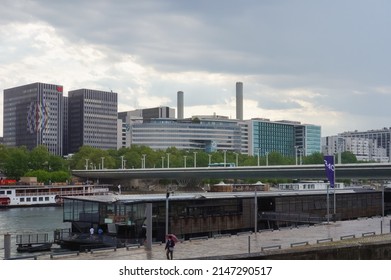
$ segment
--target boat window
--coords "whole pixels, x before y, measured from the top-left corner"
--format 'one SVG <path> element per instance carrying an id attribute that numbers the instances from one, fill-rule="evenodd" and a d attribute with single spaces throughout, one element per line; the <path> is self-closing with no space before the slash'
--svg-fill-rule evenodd
<path id="1" fill-rule="evenodd" d="M 24 196 L 23 198 L 22 196 L 20 199 L 20 202 L 24 202 L 25 200 Z"/>
<path id="2" fill-rule="evenodd" d="M 4 191 L 0 191 L 0 194 L 5 194 L 5 192 Z"/>
<path id="3" fill-rule="evenodd" d="M 7 191 L 7 194 L 12 194 L 12 191 Z"/>
<path id="4" fill-rule="evenodd" d="M 39 201 L 43 201 L 43 197 L 39 197 Z"/>
<path id="5" fill-rule="evenodd" d="M 27 202 L 30 202 L 31 200 L 30 196 L 29 198 L 28 196 L 26 199 Z"/>
<path id="6" fill-rule="evenodd" d="M 33 201 L 37 201 L 37 198 L 35 197 L 33 197 Z"/>
<path id="7" fill-rule="evenodd" d="M 45 201 L 49 201 L 49 197 L 45 197 Z"/>

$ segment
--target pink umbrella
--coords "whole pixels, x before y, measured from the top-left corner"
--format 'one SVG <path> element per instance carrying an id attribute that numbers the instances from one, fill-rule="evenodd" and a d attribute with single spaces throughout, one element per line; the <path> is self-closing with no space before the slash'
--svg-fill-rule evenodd
<path id="1" fill-rule="evenodd" d="M 169 239 L 171 237 L 174 242 L 176 243 L 180 240 L 173 234 L 167 234 L 166 237 L 166 239 Z"/>

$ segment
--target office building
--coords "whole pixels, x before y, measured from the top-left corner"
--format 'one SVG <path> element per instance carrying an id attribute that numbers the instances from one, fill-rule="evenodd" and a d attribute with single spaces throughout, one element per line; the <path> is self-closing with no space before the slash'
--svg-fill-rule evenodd
<path id="1" fill-rule="evenodd" d="M 194 150 L 203 150 L 207 152 L 212 152 L 218 150 L 241 151 L 241 144 L 242 138 L 241 133 L 242 129 L 235 120 L 230 120 L 226 117 L 216 116 L 195 116 L 191 119 L 184 119 L 180 120 L 172 118 L 162 118 L 150 119 L 147 121 L 142 120 L 140 116 L 132 117 L 130 113 L 122 112 L 119 116 L 122 124 L 119 125 L 121 132 L 121 140 L 118 145 L 123 148 L 125 143 L 128 148 L 132 145 L 144 145 L 156 150 L 161 149 L 166 149 L 170 147 L 176 147 L 177 149 Z"/>
<path id="2" fill-rule="evenodd" d="M 162 106 L 158 107 L 142 109 L 138 109 L 130 111 L 120 112 L 118 114 L 118 118 L 123 120 L 125 122 L 135 118 L 140 118 L 145 122 L 146 122 L 152 119 L 161 118 L 175 118 L 175 109 L 167 107 L 168 106 Z"/>
<path id="3" fill-rule="evenodd" d="M 378 145 L 377 139 L 374 139 L 359 137 L 357 135 L 354 137 L 337 135 L 339 136 L 328 136 L 322 138 L 322 152 L 326 155 L 336 155 L 336 162 L 341 164 L 341 153 L 346 152 L 350 152 L 355 155 L 358 161 L 387 162 L 389 161 L 389 157 L 387 155 L 387 149 L 383 147 Z"/>
<path id="4" fill-rule="evenodd" d="M 296 149 L 300 154 L 298 155 L 306 156 L 310 155 L 314 153 L 320 153 L 322 149 L 321 146 L 321 127 L 317 125 L 307 124 L 302 124 L 298 123 L 294 125 L 295 133 L 295 145 Z"/>
<path id="5" fill-rule="evenodd" d="M 68 140 L 69 145 L 68 149 L 69 153 L 75 153 L 84 145 L 105 150 L 117 148 L 117 120 L 118 116 L 117 109 L 118 106 L 117 93 L 113 92 L 108 92 L 89 89 L 77 89 L 79 90 L 69 91 L 68 96 Z"/>
<path id="6" fill-rule="evenodd" d="M 319 126 L 308 124 L 301 124 L 300 122 L 288 121 L 271 121 L 268 119 L 257 118 L 246 121 L 248 125 L 249 150 L 251 155 L 257 155 L 264 156 L 271 152 L 277 152 L 286 157 L 293 156 L 298 157 L 307 156 L 316 152 L 321 152 L 321 127 Z"/>
<path id="7" fill-rule="evenodd" d="M 4 144 L 11 147 L 25 146 L 30 150 L 40 145 L 46 146 L 49 152 L 55 155 L 62 155 L 63 151 L 63 85 L 48 84 L 38 82 L 30 84 L 7 89 L 4 90 L 3 129 Z"/>
<path id="8" fill-rule="evenodd" d="M 278 152 L 285 156 L 294 156 L 295 134 L 294 125 L 286 123 L 273 122 L 268 119 L 262 119 L 258 118 L 256 119 L 252 119 L 248 121 L 249 133 L 249 139 L 250 137 L 249 146 L 250 154 L 253 155 L 265 156 L 267 154 L 273 152 Z"/>
<path id="9" fill-rule="evenodd" d="M 365 131 L 352 131 L 340 133 L 339 132 L 338 136 L 346 138 L 346 137 L 357 138 L 363 138 L 367 139 L 374 140 L 376 147 L 384 149 L 388 158 L 390 158 L 391 154 L 391 128 L 386 128 L 386 127 L 382 129 L 377 129 Z"/>

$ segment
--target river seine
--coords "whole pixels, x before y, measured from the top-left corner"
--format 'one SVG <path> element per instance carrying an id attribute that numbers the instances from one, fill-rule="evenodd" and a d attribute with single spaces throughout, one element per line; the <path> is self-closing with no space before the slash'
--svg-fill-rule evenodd
<path id="1" fill-rule="evenodd" d="M 0 209 L 0 259 L 4 258 L 4 234 L 11 233 L 11 251 L 12 255 L 17 255 L 16 246 L 16 234 L 33 233 L 48 233 L 50 241 L 53 241 L 53 234 L 55 229 L 70 228 L 70 223 L 63 223 L 63 211 L 62 207 L 24 207 L 22 208 L 6 208 Z"/>

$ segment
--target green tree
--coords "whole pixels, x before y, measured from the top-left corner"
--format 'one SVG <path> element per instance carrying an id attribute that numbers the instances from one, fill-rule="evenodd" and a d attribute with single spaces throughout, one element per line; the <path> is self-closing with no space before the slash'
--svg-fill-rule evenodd
<path id="1" fill-rule="evenodd" d="M 304 156 L 303 163 L 306 164 L 323 164 L 324 162 L 324 157 L 322 153 L 317 152 L 305 157 Z"/>
<path id="2" fill-rule="evenodd" d="M 0 172 L 3 172 L 5 167 L 6 162 L 8 157 L 8 150 L 6 146 L 1 144 L 0 145 Z"/>
<path id="3" fill-rule="evenodd" d="M 36 177 L 38 182 L 43 183 L 47 183 L 51 180 L 51 176 L 49 171 L 40 169 L 38 170 L 33 170 L 29 171 L 23 175 L 26 177 Z"/>
<path id="4" fill-rule="evenodd" d="M 105 169 L 117 168 L 116 160 L 112 157 L 108 151 L 88 146 L 82 146 L 80 150 L 71 157 L 70 161 L 70 165 L 71 169 L 76 169 L 80 170 L 82 169 L 86 169 L 86 165 L 88 162 L 88 169 L 97 169 L 102 168 L 102 164 Z"/>
<path id="5" fill-rule="evenodd" d="M 49 170 L 49 160 L 51 156 L 46 146 L 40 145 L 31 150 L 28 154 L 29 155 L 29 159 L 28 160 L 30 169 L 35 170 L 43 169 L 48 170 Z"/>
<path id="6" fill-rule="evenodd" d="M 357 163 L 357 158 L 353 153 L 349 151 L 346 151 L 341 153 L 341 163 Z"/>
<path id="7" fill-rule="evenodd" d="M 6 158 L 4 166 L 4 172 L 6 176 L 10 179 L 14 179 L 19 180 L 29 169 L 28 163 L 29 157 L 28 152 L 26 147 L 20 147 L 18 148 L 9 148 L 6 155 Z"/>
<path id="8" fill-rule="evenodd" d="M 59 156 L 54 155 L 50 155 L 48 163 L 49 165 L 49 171 L 68 171 L 69 169 L 69 165 L 68 161 Z"/>
<path id="9" fill-rule="evenodd" d="M 285 159 L 282 155 L 281 153 L 275 151 L 268 153 L 268 165 L 284 165 L 286 163 Z"/>

